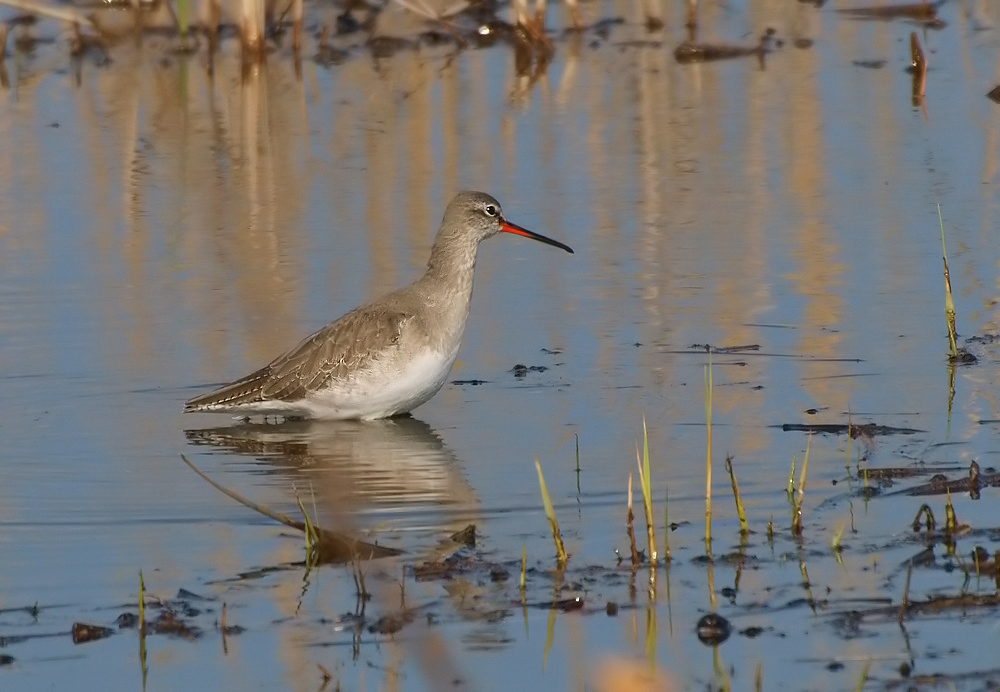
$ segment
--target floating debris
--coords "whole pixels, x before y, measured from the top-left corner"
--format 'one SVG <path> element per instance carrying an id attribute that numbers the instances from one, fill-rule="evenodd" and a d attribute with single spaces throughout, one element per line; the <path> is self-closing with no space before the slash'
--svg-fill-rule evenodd
<path id="1" fill-rule="evenodd" d="M 709 613 L 699 619 L 696 627 L 696 631 L 698 638 L 702 643 L 714 646 L 723 643 L 731 634 L 732 627 L 727 619 L 715 613 Z"/>
<path id="2" fill-rule="evenodd" d="M 835 11 L 859 19 L 864 19 L 889 21 L 897 19 L 901 19 L 915 22 L 929 28 L 944 28 L 947 24 L 937 16 L 937 7 L 943 4 L 943 0 L 936 3 L 921 2 L 913 3 L 879 5 L 868 7 L 840 8 Z"/>
<path id="3" fill-rule="evenodd" d="M 114 634 L 114 630 L 110 628 L 101 626 L 76 622 L 73 623 L 71 633 L 74 644 L 81 644 L 106 638 Z"/>
<path id="4" fill-rule="evenodd" d="M 716 44 L 704 43 L 688 40 L 680 44 L 674 51 L 676 61 L 683 64 L 716 61 L 751 56 L 757 56 L 761 59 L 772 50 L 771 46 L 776 32 L 772 29 L 768 28 L 757 44 L 750 46 L 744 46 L 728 44 Z"/>
<path id="5" fill-rule="evenodd" d="M 546 366 L 528 366 L 518 363 L 509 372 L 513 374 L 515 378 L 522 379 L 529 373 L 532 372 L 542 373 L 550 369 Z"/>

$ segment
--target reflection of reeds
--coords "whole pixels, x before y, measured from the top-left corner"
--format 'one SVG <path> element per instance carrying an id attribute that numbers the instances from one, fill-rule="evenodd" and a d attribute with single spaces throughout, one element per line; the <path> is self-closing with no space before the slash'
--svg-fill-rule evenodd
<path id="1" fill-rule="evenodd" d="M 580 460 L 579 435 L 575 433 L 575 447 L 576 465 L 575 469 L 576 475 L 576 481 L 578 495 L 581 491 L 580 482 L 580 472 L 581 474 Z"/>
<path id="2" fill-rule="evenodd" d="M 142 687 L 144 690 L 146 686 L 147 668 L 147 659 L 145 635 L 145 609 L 144 605 L 145 595 L 144 581 L 141 569 L 139 575 L 138 616 L 139 650 L 139 658 L 142 680 Z"/>
<path id="3" fill-rule="evenodd" d="M 526 545 L 522 543 L 522 553 L 520 567 L 519 589 L 522 601 L 522 604 L 525 600 L 526 565 Z"/>
<path id="4" fill-rule="evenodd" d="M 259 60 L 263 55 L 264 44 L 265 13 L 263 0 L 240 0 L 239 5 L 239 29 L 244 55 L 247 60 Z"/>
<path id="5" fill-rule="evenodd" d="M 712 476 L 711 456 L 712 452 L 712 373 L 711 354 L 709 354 L 709 364 L 705 367 L 704 378 L 704 393 L 706 428 L 706 451 L 705 466 L 706 470 L 705 511 L 705 532 L 704 537 L 706 554 L 711 554 L 711 510 Z"/>
<path id="6" fill-rule="evenodd" d="M 664 495 L 664 548 L 663 555 L 665 563 L 669 563 L 671 559 L 671 554 L 669 541 L 670 529 L 668 506 L 668 492 L 665 488 Z"/>
<path id="7" fill-rule="evenodd" d="M 912 559 L 908 565 L 906 577 L 904 585 L 904 589 L 897 617 L 898 624 L 902 626 L 903 621 L 908 602 L 909 591 L 913 564 Z"/>
<path id="8" fill-rule="evenodd" d="M 37 15 L 67 22 L 75 25 L 93 29 L 94 25 L 91 19 L 73 8 L 61 6 L 55 6 L 31 0 L 3 0 L 2 4 L 7 6 L 16 8 L 32 15 Z"/>
<path id="9" fill-rule="evenodd" d="M 855 688 L 855 692 L 861 692 L 863 689 L 868 677 L 868 673 L 871 665 L 871 660 L 867 660 L 862 670 L 857 684 Z"/>
<path id="10" fill-rule="evenodd" d="M 849 481 L 851 476 L 850 466 L 851 456 L 851 446 L 852 420 L 850 410 L 848 412 L 847 434 L 846 441 L 846 451 L 845 468 Z"/>

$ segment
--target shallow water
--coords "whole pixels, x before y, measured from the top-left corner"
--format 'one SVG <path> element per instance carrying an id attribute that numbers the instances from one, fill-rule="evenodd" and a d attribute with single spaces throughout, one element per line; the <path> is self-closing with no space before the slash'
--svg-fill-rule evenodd
<path id="1" fill-rule="evenodd" d="M 869 422 L 921 431 L 875 438 L 867 453 L 869 466 L 952 465 L 957 478 L 974 458 L 984 469 L 996 464 L 997 377 L 995 344 L 969 343 L 980 363 L 957 369 L 950 401 L 937 206 L 941 205 L 961 337 L 997 333 L 997 158 L 1000 108 L 983 95 L 995 85 L 1000 9 L 992 2 L 954 2 L 939 9 L 948 27 L 928 32 L 905 22 L 863 22 L 804 3 L 738 3 L 703 6 L 702 39 L 749 42 L 771 25 L 785 42 L 762 66 L 754 59 L 679 66 L 671 54 L 683 35 L 679 7 L 670 7 L 667 31 L 647 35 L 632 4 L 585 6 L 588 18 L 626 17 L 608 33 L 557 38 L 554 60 L 535 82 L 515 74 L 511 48 L 423 48 L 376 61 L 356 45 L 345 63 L 327 69 L 304 60 L 299 77 L 286 47 L 243 77 L 233 42 L 225 42 L 210 78 L 205 55 L 175 56 L 164 37 L 114 46 L 111 65 L 71 61 L 59 41 L 8 57 L 0 118 L 0 438 L 0 634 L 13 663 L 0 669 L 12 689 L 106 688 L 109 680 L 143 684 L 135 630 L 74 647 L 67 632 L 75 620 L 112 626 L 120 612 L 135 611 L 140 569 L 150 592 L 171 599 L 182 588 L 209 599 L 190 620 L 206 631 L 198 640 L 149 636 L 146 689 L 318 689 L 323 665 L 345 689 L 436 689 L 457 679 L 470 688 L 585 688 L 608 656 L 652 662 L 679 687 L 750 686 L 759 661 L 766 688 L 854 688 L 865 665 L 879 686 L 899 680 L 903 661 L 917 674 L 948 673 L 958 688 L 979 689 L 992 666 L 993 608 L 914 616 L 901 631 L 894 615 L 845 623 L 844 613 L 901 601 L 908 561 L 922 548 L 909 525 L 923 501 L 942 519 L 944 497 L 860 497 L 860 481 L 846 484 L 844 435 L 812 437 L 803 542 L 790 536 L 785 486 L 792 457 L 801 463 L 808 437 L 780 424 Z M 405 422 L 241 426 L 225 416 L 181 415 L 183 400 L 262 364 L 358 302 L 411 280 L 422 270 L 445 203 L 462 187 L 491 191 L 511 220 L 574 246 L 575 256 L 517 238 L 495 238 L 481 248 L 470 324 L 452 379 L 486 382 L 449 385 Z M 417 619 L 394 635 L 346 631 L 336 623 L 358 606 L 349 568 L 329 566 L 304 574 L 302 538 L 217 493 L 182 464 L 182 452 L 217 481 L 263 504 L 297 516 L 294 486 L 325 525 L 407 551 L 369 566 L 369 622 L 399 608 L 401 577 Z M 626 554 L 623 495 L 646 417 L 660 542 L 664 496 L 669 494 L 673 565 L 648 589 L 648 572 L 616 569 L 615 548 Z M 497 583 L 482 569 L 448 580 L 414 581 L 412 568 L 456 549 L 440 541 L 470 522 L 478 526 L 481 557 L 512 575 Z M 760 345 L 760 350 L 713 355 L 714 571 L 700 562 L 704 511 L 704 346 Z M 560 598 L 586 594 L 585 612 L 550 611 L 555 565 L 533 466 L 538 456 L 572 557 Z M 957 517 L 976 531 L 958 541 L 957 554 L 998 549 L 994 488 L 977 501 L 955 493 Z M 961 592 L 964 578 L 938 545 L 935 566 L 914 570 L 909 599 Z M 733 454 L 752 530 L 742 570 L 720 558 L 741 542 L 723 458 Z M 759 637 L 736 633 L 714 651 L 693 636 L 696 620 L 714 607 L 739 630 L 762 626 Z M 925 103 L 912 105 L 909 32 L 918 31 L 930 62 Z M 522 545 L 533 570 L 523 613 L 515 585 Z M 222 640 L 217 623 L 222 602 L 243 633 Z M 828 544 L 854 513 L 841 564 Z M 518 379 L 510 370 L 518 363 L 547 368 Z M 963 588 L 992 594 L 993 581 L 985 577 Z M 887 60 L 880 70 L 855 66 L 854 60 Z M 764 528 L 773 515 L 777 536 L 769 543 Z"/>

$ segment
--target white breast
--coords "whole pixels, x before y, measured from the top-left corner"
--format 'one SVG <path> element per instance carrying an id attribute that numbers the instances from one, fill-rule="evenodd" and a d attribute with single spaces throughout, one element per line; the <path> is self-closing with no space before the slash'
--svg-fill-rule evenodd
<path id="1" fill-rule="evenodd" d="M 341 381 L 332 382 L 330 386 L 308 394 L 304 400 L 296 403 L 296 408 L 301 409 L 306 416 L 317 419 L 353 419 L 372 420 L 408 412 L 430 399 L 444 384 L 457 356 L 457 346 L 449 352 L 442 352 L 429 348 L 415 354 L 399 354 L 394 358 L 376 363 L 373 367 Z"/>

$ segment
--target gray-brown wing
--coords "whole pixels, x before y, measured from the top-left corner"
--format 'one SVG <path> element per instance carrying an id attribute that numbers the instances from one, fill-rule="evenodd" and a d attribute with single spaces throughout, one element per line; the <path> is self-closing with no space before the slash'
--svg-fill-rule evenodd
<path id="1" fill-rule="evenodd" d="M 300 398 L 308 392 L 322 388 L 332 380 L 345 379 L 353 374 L 364 370 L 398 344 L 405 325 L 413 316 L 405 312 L 361 307 L 347 314 L 304 340 L 297 346 L 268 365 L 269 375 L 260 390 L 260 398 L 286 400 Z"/>
<path id="2" fill-rule="evenodd" d="M 367 367 L 375 360 L 398 344 L 404 327 L 413 318 L 408 312 L 371 308 L 363 305 L 303 340 L 295 347 L 262 368 L 219 389 L 188 401 L 184 408 L 188 411 L 234 408 L 267 400 L 294 400 L 327 384 L 331 379 L 344 378 Z"/>

